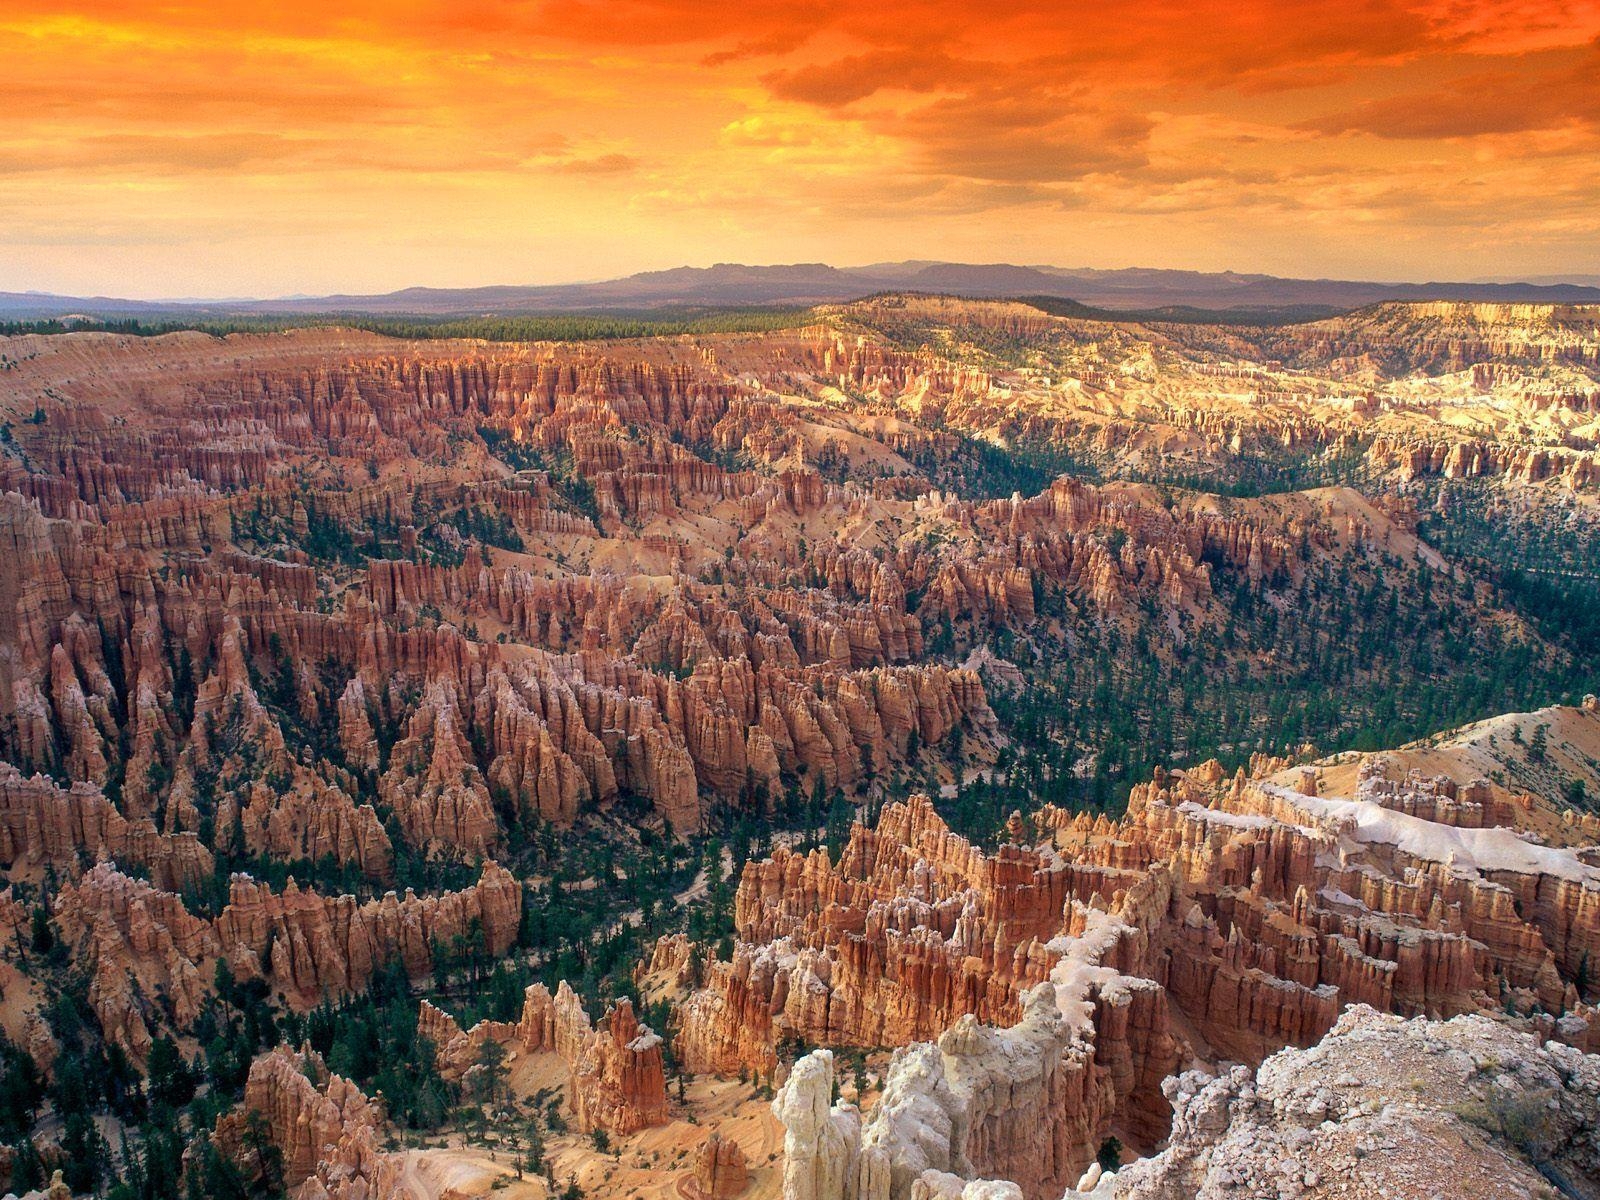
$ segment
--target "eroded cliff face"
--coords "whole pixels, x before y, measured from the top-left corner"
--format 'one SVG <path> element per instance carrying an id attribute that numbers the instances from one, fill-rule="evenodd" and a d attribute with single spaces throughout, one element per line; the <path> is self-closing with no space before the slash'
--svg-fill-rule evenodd
<path id="1" fill-rule="evenodd" d="M 1312 463 L 1360 459 L 1372 470 L 1392 477 L 1490 478 L 1514 485 L 1550 482 L 1571 490 L 1590 490 L 1600 477 L 1590 417 L 1600 406 L 1600 347 L 1593 306 L 1388 302 L 1320 321 L 1256 328 L 1050 318 L 1022 305 L 981 304 L 931 297 L 888 297 L 844 307 L 840 313 L 866 337 L 838 337 L 822 356 L 824 369 L 838 369 L 838 386 L 920 416 L 935 415 L 945 427 L 1055 441 L 1116 474 L 1158 457 L 1182 461 L 1221 483 L 1238 474 L 1230 456 L 1296 459 Z M 980 369 L 954 370 L 928 347 L 930 328 L 979 348 L 1027 344 L 1031 356 L 995 351 Z"/>
<path id="2" fill-rule="evenodd" d="M 701 1200 L 730 1200 L 743 1192 L 749 1184 L 745 1154 L 738 1144 L 714 1130 L 707 1135 L 695 1152 L 690 1193 Z"/>
<path id="3" fill-rule="evenodd" d="M 420 350 L 409 359 L 346 357 L 330 345 L 317 372 L 221 369 L 175 340 L 170 387 L 116 377 L 117 350 L 102 346 L 107 374 L 60 401 L 33 451 L 56 456 L 52 473 L 0 462 L 5 538 L 22 572 L 0 598 L 6 654 L 0 709 L 13 762 L 97 787 L 130 819 L 152 816 L 164 833 L 203 832 L 211 849 L 354 864 L 376 880 L 387 877 L 393 848 L 373 805 L 394 811 L 399 836 L 425 855 L 487 855 L 503 845 L 506 822 L 528 817 L 564 824 L 624 791 L 645 797 L 674 831 L 698 829 L 707 800 L 750 805 L 796 774 L 846 789 L 963 724 L 981 729 L 990 718 L 975 675 L 919 664 L 923 635 L 899 569 L 867 555 L 844 569 L 839 546 L 811 562 L 812 527 L 869 514 L 871 491 L 826 483 L 815 470 L 725 472 L 669 439 L 706 444 L 764 424 L 773 413 L 742 408 L 744 391 L 701 362 L 659 362 L 655 346 L 606 355 Z M 485 447 L 572 464 L 593 517 L 579 515 L 548 473 L 513 476 Z M 615 422 L 644 421 L 658 432 L 631 442 L 611 436 Z M 275 455 L 298 465 L 306 488 L 268 467 Z M 135 422 L 106 420 L 136 393 Z M 681 532 L 698 524 L 713 536 L 692 547 Z M 721 554 L 748 532 L 749 544 L 737 558 Z M 344 487 L 365 462 L 371 481 Z"/>
<path id="4" fill-rule="evenodd" d="M 781 1042 L 913 1047 L 898 1053 L 877 1108 L 862 1133 L 861 1187 L 873 1172 L 898 1181 L 882 1195 L 904 1196 L 917 1172 L 896 1167 L 902 1141 L 919 1145 L 931 1169 L 1015 1180 L 1029 1196 L 1056 1194 L 1074 1182 L 1114 1123 L 1131 1137 L 1158 1139 L 1166 1121 L 1160 1081 L 1180 1062 L 1164 991 L 1144 973 L 1152 918 L 1165 912 L 1170 881 L 1153 875 L 1138 881 L 1134 897 L 1112 893 L 1099 873 L 1077 874 L 1053 852 L 1008 845 L 991 858 L 948 831 L 925 796 L 885 808 L 876 831 L 858 825 L 836 866 L 820 851 L 804 857 L 781 851 L 769 861 L 748 865 L 735 906 L 741 941 L 731 962 L 710 964 L 707 985 L 682 1003 L 676 1054 L 694 1069 L 771 1071 Z M 921 1127 L 929 1121 L 957 1141 L 934 1154 Z M 680 972 L 678 945 L 666 945 L 651 966 Z M 931 1093 L 942 1116 L 919 1115 Z M 906 1121 L 918 1122 L 916 1132 L 897 1132 Z"/>
<path id="5" fill-rule="evenodd" d="M 624 1135 L 665 1121 L 667 1109 L 661 1038 L 635 1018 L 630 1001 L 622 1000 L 607 1013 L 586 1041 L 582 1055 L 574 1067 L 572 1084 L 578 1121 L 584 1129 L 601 1128 Z"/>
<path id="6" fill-rule="evenodd" d="M 104 602 L 92 633 L 73 612 L 24 638 L 42 644 L 77 630 L 75 657 L 57 645 L 38 665 L 14 662 L 7 698 L 17 760 L 104 789 L 122 739 L 134 748 L 118 778 L 124 810 L 156 817 L 169 833 L 208 829 L 212 846 L 292 860 L 331 857 L 381 879 L 390 869 L 390 840 L 365 795 L 394 810 L 405 841 L 427 854 L 484 854 L 500 845 L 504 810 L 562 824 L 627 790 L 648 798 L 672 828 L 690 832 L 701 823 L 701 791 L 738 804 L 781 791 L 780 775 L 816 777 L 829 787 L 848 787 L 962 724 L 982 730 L 990 719 L 978 677 L 961 669 L 900 665 L 921 652 L 920 629 L 895 581 L 899 617 L 827 598 L 820 615 L 801 597 L 784 600 L 781 616 L 755 597 L 730 605 L 721 588 L 683 580 L 669 593 L 637 592 L 596 573 L 555 584 L 517 566 L 441 569 L 400 561 L 373 562 L 336 614 L 317 611 L 316 596 L 265 588 L 256 564 L 228 560 L 230 568 L 184 580 L 183 595 L 157 576 L 143 581 L 160 591 L 143 639 L 150 671 L 112 682 L 103 664 L 124 659 Z M 455 610 L 463 627 L 494 625 L 539 649 L 514 656 L 446 627 L 412 630 L 421 610 Z M 289 755 L 284 728 L 297 739 L 320 739 L 321 762 Z M 94 852 L 95 837 L 79 832 L 79 846 Z M 208 663 L 190 702 L 185 690 Z M 214 608 L 197 623 L 196 604 Z"/>
<path id="7" fill-rule="evenodd" d="M 1594 464 L 1565 443 L 1461 438 L 1419 402 L 1342 406 L 1339 383 L 1276 392 L 1272 367 L 1241 375 L 1275 401 L 1242 408 L 1228 388 L 1243 334 L 1074 323 L 1009 306 L 920 301 L 856 306 L 814 329 L 700 345 L 470 347 L 298 334 L 277 344 L 241 337 L 228 357 L 188 339 L 85 342 L 74 356 L 30 352 L 5 384 L 19 406 L 44 393 L 44 423 L 18 425 L 18 456 L 0 456 L 0 542 L 18 569 L 0 592 L 0 709 L 8 760 L 100 791 L 133 830 L 71 829 L 72 842 L 92 857 L 153 819 L 160 834 L 199 833 L 206 849 L 354 865 L 377 881 L 392 871 L 391 830 L 428 855 L 485 855 L 503 848 L 507 824 L 529 816 L 563 825 L 627 792 L 643 796 L 675 831 L 698 829 L 708 804 L 757 805 L 796 778 L 851 791 L 955 732 L 983 734 L 991 718 L 976 674 L 926 663 L 926 630 L 947 619 L 998 630 L 1027 628 L 1045 595 L 1115 615 L 1154 598 L 1177 619 L 1218 614 L 1212 574 L 1222 568 L 1255 582 L 1299 578 L 1317 555 L 1387 541 L 1396 532 L 1381 511 L 1327 499 L 1221 508 L 1127 486 L 1058 481 L 1036 497 L 977 502 L 933 487 L 911 464 L 957 453 L 960 429 L 1142 456 L 1163 438 L 1205 457 L 1254 443 L 1364 454 L 1380 472 L 1586 483 Z M 900 322 L 922 316 L 1035 338 L 1064 356 L 1074 389 L 955 364 L 899 346 Z M 1483 388 L 1525 383 L 1518 347 L 1551 345 L 1551 361 L 1583 363 L 1584 329 L 1557 321 L 1547 329 L 1454 342 L 1460 354 L 1500 356 Z M 778 401 L 790 388 L 825 398 L 843 388 L 917 415 L 894 423 Z M 765 469 L 727 469 L 699 455 L 737 455 Z M 59 843 L 15 845 L 13 854 L 62 856 Z M 1308 327 L 1280 335 L 1316 346 L 1333 336 Z M 1100 390 L 1141 419 L 1109 417 Z M 148 843 L 138 853 L 189 855 Z"/>
<path id="8" fill-rule="evenodd" d="M 250 1179 L 263 1178 L 259 1143 L 248 1126 L 253 1118 L 260 1121 L 265 1138 L 281 1155 L 281 1183 L 301 1200 L 396 1200 L 410 1194 L 404 1185 L 401 1157 L 379 1150 L 385 1119 L 380 1107 L 351 1082 L 332 1072 L 314 1051 L 279 1047 L 252 1062 L 241 1108 L 219 1118 L 211 1140 Z"/>
<path id="9" fill-rule="evenodd" d="M 630 1000 L 621 1000 L 595 1025 L 564 980 L 553 996 L 542 983 L 528 986 L 521 1015 L 516 1022 L 483 1021 L 464 1031 L 452 1016 L 424 1000 L 419 1011 L 418 1035 L 433 1042 L 440 1071 L 448 1080 L 466 1079 L 479 1063 L 483 1045 L 490 1040 L 526 1053 L 553 1053 L 563 1061 L 568 1073 L 568 1092 L 574 1116 L 582 1132 L 600 1129 L 622 1137 L 666 1122 L 668 1110 L 662 1039 L 636 1018 Z"/>
<path id="10" fill-rule="evenodd" d="M 189 914 L 181 897 L 101 863 L 61 889 L 56 910 L 63 934 L 93 970 L 89 999 L 107 1038 L 142 1060 L 150 1045 L 153 1028 L 187 1029 L 198 1015 L 221 960 L 241 979 L 264 979 L 292 1008 L 307 1009 L 325 999 L 361 991 L 380 967 L 398 960 L 412 979 L 432 971 L 434 947 L 480 938 L 487 953 L 500 956 L 513 944 L 521 914 L 522 887 L 508 872 L 490 862 L 475 887 L 421 898 L 410 892 L 361 903 L 350 895 L 328 897 L 290 882 L 283 892 L 274 892 L 247 876 L 234 876 L 229 902 L 214 920 Z"/>
<path id="11" fill-rule="evenodd" d="M 1153 1148 L 1169 1135 L 1163 1080 L 1186 1061 L 1261 1060 L 1283 1047 L 1316 1044 L 1353 1004 L 1434 1021 L 1476 1011 L 1585 1051 L 1593 1044 L 1591 962 L 1600 932 L 1600 873 L 1579 850 L 1543 844 L 1520 800 L 1487 783 L 1393 773 L 1383 758 L 1370 758 L 1355 776 L 1354 796 L 1319 795 L 1319 771 L 1265 759 L 1230 778 L 1212 763 L 1139 786 L 1124 820 L 1047 811 L 1011 823 L 1016 842 L 989 856 L 949 832 L 925 796 L 885 807 L 875 830 L 858 824 L 839 859 L 781 851 L 746 868 L 735 904 L 740 943 L 679 1006 L 676 1052 L 697 1070 L 775 1070 L 780 1045 L 899 1046 L 877 1104 L 864 1119 L 850 1106 L 812 1111 L 831 1088 L 832 1058 L 821 1051 L 796 1066 L 775 1107 L 801 1142 L 787 1196 L 909 1196 L 950 1181 L 1007 1180 L 1028 1197 L 1053 1197 L 1079 1182 L 1104 1137 L 1114 1132 L 1128 1147 Z M 678 938 L 661 943 L 639 978 L 684 986 L 689 947 Z"/>
<path id="12" fill-rule="evenodd" d="M 1573 398 L 1539 404 L 1540 369 L 1592 367 L 1593 329 L 1572 314 L 1394 305 L 1344 322 L 1265 334 L 1071 321 L 1015 306 L 903 298 L 848 307 L 814 327 L 749 339 L 528 347 L 389 343 L 357 335 L 232 339 L 226 356 L 192 338 L 29 345 L 4 393 L 46 419 L 17 426 L 17 454 L 0 457 L 0 543 L 18 569 L 0 590 L 0 735 L 10 762 L 103 794 L 108 815 L 64 824 L 41 799 L 9 823 L 9 858 L 64 866 L 72 850 L 139 861 L 170 887 L 206 870 L 200 850 L 352 865 L 377 882 L 391 877 L 395 836 L 426 856 L 494 855 L 523 820 L 569 825 L 579 814 L 637 794 L 676 832 L 699 829 L 709 805 L 761 806 L 796 782 L 853 791 L 953 736 L 985 736 L 992 722 L 977 674 L 927 662 L 926 630 L 951 620 L 994 631 L 1027 629 L 1045 596 L 1116 618 L 1153 600 L 1176 622 L 1219 617 L 1218 569 L 1256 583 L 1301 579 L 1314 560 L 1405 535 L 1382 509 L 1308 494 L 1289 504 L 1220 506 L 1125 485 L 1057 481 L 1034 497 L 977 501 L 936 488 L 912 465 L 959 453 L 961 431 L 1062 444 L 1112 462 L 1165 446 L 1203 460 L 1251 445 L 1364 457 L 1381 473 L 1586 484 L 1594 465 L 1561 428 L 1545 443 L 1458 434 L 1442 407 L 1509 388 L 1534 415 L 1586 411 Z M 958 363 L 904 345 L 903 330 L 927 321 L 1032 340 L 1062 362 L 1063 382 Z M 1272 362 L 1298 356 L 1310 371 L 1356 358 L 1385 362 L 1408 347 L 1416 370 L 1449 371 L 1470 358 L 1477 374 L 1429 407 L 1396 375 L 1351 404 L 1343 374 L 1286 378 Z M 799 405 L 845 391 L 916 420 Z M 1243 380 L 1263 402 L 1242 405 L 1232 387 Z M 763 469 L 726 469 L 728 455 Z"/>

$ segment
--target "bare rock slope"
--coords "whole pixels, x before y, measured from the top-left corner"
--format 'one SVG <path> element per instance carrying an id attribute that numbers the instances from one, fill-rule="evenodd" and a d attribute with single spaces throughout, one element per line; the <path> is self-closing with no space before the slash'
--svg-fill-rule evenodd
<path id="1" fill-rule="evenodd" d="M 1171 1143 L 1160 1155 L 1130 1165 L 1100 1190 L 1121 1200 L 1276 1200 L 1285 1196 L 1321 1200 L 1424 1200 L 1445 1194 L 1458 1200 L 1600 1196 L 1600 1057 L 1515 1031 L 1481 1014 L 1439 1022 L 1386 1015 L 1360 1004 L 1347 1010 L 1325 1039 L 1312 1049 L 1281 1051 L 1255 1071 L 1239 1066 L 1214 1077 L 1189 1071 L 1166 1084 L 1175 1109 Z"/>

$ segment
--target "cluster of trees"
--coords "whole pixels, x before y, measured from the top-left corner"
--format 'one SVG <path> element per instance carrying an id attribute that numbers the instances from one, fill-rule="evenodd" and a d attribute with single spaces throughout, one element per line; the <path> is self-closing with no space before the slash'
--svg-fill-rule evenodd
<path id="1" fill-rule="evenodd" d="M 1023 438 L 1006 447 L 962 434 L 953 449 L 941 443 L 929 443 L 906 456 L 930 481 L 974 499 L 1006 498 L 1015 492 L 1026 496 L 1037 495 L 1062 474 L 1096 484 L 1110 479 L 1207 492 L 1232 498 L 1250 498 L 1334 485 L 1365 486 L 1372 481 L 1363 446 L 1354 445 L 1335 454 L 1313 449 L 1254 448 L 1245 454 L 1215 459 L 1162 459 L 1157 465 L 1138 467 L 1116 463 L 1103 453 L 1077 446 L 1070 439 Z"/>
<path id="2" fill-rule="evenodd" d="M 571 451 L 563 448 L 540 448 L 513 440 L 503 429 L 481 424 L 476 430 L 491 453 L 516 471 L 535 470 L 546 474 L 559 501 L 566 509 L 589 519 L 597 531 L 601 530 L 601 516 L 592 483 L 578 468 Z"/>
<path id="3" fill-rule="evenodd" d="M 1218 759 L 1231 770 L 1255 752 L 1290 755 L 1309 742 L 1325 754 L 1345 749 L 1376 750 L 1501 712 L 1578 697 L 1600 667 L 1598 653 L 1556 654 L 1496 623 L 1481 621 L 1471 575 L 1451 577 L 1392 558 L 1375 565 L 1352 553 L 1313 565 L 1302 579 L 1257 585 L 1219 561 L 1211 563 L 1221 622 L 1182 621 L 1174 638 L 1166 611 L 1148 599 L 1131 627 L 1076 609 L 1059 593 L 1045 588 L 1030 639 L 962 627 L 944 631 L 952 657 L 964 657 L 976 637 L 986 637 L 1000 654 L 1022 664 L 1030 685 L 1017 696 L 995 689 L 989 698 L 1010 743 L 991 778 L 968 783 L 947 806 L 955 828 L 973 837 L 993 836 L 1008 812 L 1050 802 L 1075 810 L 1119 811 L 1132 784 L 1148 778 L 1152 767 Z"/>
<path id="4" fill-rule="evenodd" d="M 1210 462 L 1196 459 L 1184 470 L 1165 464 L 1155 469 L 1118 468 L 1113 474 L 1117 479 L 1201 491 L 1233 498 L 1249 498 L 1331 486 L 1363 487 L 1370 481 L 1371 473 L 1363 446 L 1357 444 L 1336 454 L 1315 449 L 1292 450 L 1257 447 L 1247 455 Z"/>
<path id="5" fill-rule="evenodd" d="M 218 336 L 334 326 L 358 329 L 402 339 L 478 339 L 513 342 L 538 341 L 584 341 L 718 333 L 775 331 L 805 325 L 811 318 L 812 309 L 799 307 L 677 306 L 670 309 L 606 309 L 567 314 L 557 312 L 522 316 L 487 316 L 479 317 L 412 315 L 382 316 L 355 312 L 299 315 L 192 316 L 180 310 L 144 318 L 48 319 L 0 322 L 0 335 L 59 334 L 90 329 L 135 336 L 155 336 L 182 331 L 198 331 Z"/>
<path id="6" fill-rule="evenodd" d="M 463 536 L 486 545 L 519 552 L 525 548 L 525 543 L 512 521 L 502 511 L 472 504 L 455 510 L 444 519 Z"/>
<path id="7" fill-rule="evenodd" d="M 52 952 L 61 942 L 45 932 L 48 922 L 36 923 L 27 964 L 39 977 L 49 998 L 41 1012 L 58 1049 L 48 1079 L 27 1051 L 0 1035 L 0 1139 L 10 1148 L 10 1178 L 0 1182 L 17 1194 L 43 1185 L 52 1166 L 61 1168 L 66 1185 L 81 1195 L 114 1181 L 114 1154 L 100 1128 L 103 1119 L 132 1128 L 172 1124 L 172 1112 L 194 1100 L 197 1080 L 174 1042 L 168 1035 L 155 1038 L 143 1076 L 118 1046 L 106 1043 L 88 1001 L 88 981 L 77 965 Z M 181 1168 L 182 1145 L 169 1147 L 150 1142 L 157 1173 L 165 1163 L 174 1181 Z M 46 1109 L 60 1125 L 50 1148 L 35 1142 L 35 1128 Z M 126 1200 L 142 1199 L 144 1193 L 128 1193 Z M 124 1159 L 139 1158 L 124 1151 Z"/>
<path id="8" fill-rule="evenodd" d="M 394 337 L 416 339 L 439 338 L 464 338 L 514 342 L 529 341 L 583 341 L 744 332 L 770 332 L 802 326 L 811 320 L 812 309 L 801 307 L 763 307 L 705 306 L 664 309 L 626 309 L 596 310 L 579 314 L 547 314 L 499 317 L 373 317 L 356 315 L 339 323 Z"/>
<path id="9" fill-rule="evenodd" d="M 519 940 L 525 951 L 527 975 L 501 985 L 508 997 L 513 986 L 519 987 L 539 979 L 552 989 L 564 979 L 595 1012 L 604 999 L 629 992 L 633 965 L 659 935 L 681 928 L 686 915 L 672 902 L 672 896 L 688 887 L 712 841 L 683 844 L 641 824 L 629 830 L 626 800 L 612 819 L 563 833 L 542 825 L 533 836 L 515 839 L 511 861 L 519 876 L 539 881 L 527 888 Z M 474 1019 L 490 1013 L 465 995 L 466 1012 Z"/>
<path id="10" fill-rule="evenodd" d="M 398 523 L 389 517 L 373 516 L 357 527 L 347 524 L 322 509 L 308 491 L 306 500 L 307 532 L 302 535 L 293 530 L 288 520 L 259 506 L 241 511 L 233 517 L 234 540 L 242 547 L 264 552 L 287 543 L 303 550 L 315 561 L 357 569 L 365 567 L 367 560 L 397 557 Z"/>
<path id="11" fill-rule="evenodd" d="M 1417 506 L 1424 514 L 1418 531 L 1445 554 L 1464 563 L 1496 587 L 1500 602 L 1528 620 L 1544 637 L 1588 661 L 1600 659 L 1600 523 L 1578 506 L 1558 514 L 1539 506 L 1518 507 L 1495 491 L 1499 484 L 1486 480 L 1433 480 L 1421 487 Z"/>
<path id="12" fill-rule="evenodd" d="M 305 1016 L 302 1033 L 306 1041 L 323 1056 L 331 1070 L 355 1081 L 367 1092 L 382 1091 L 392 1119 L 407 1130 L 433 1130 L 443 1123 L 457 1099 L 453 1090 L 437 1071 L 433 1044 L 417 1036 L 418 1003 L 402 965 L 395 961 L 380 970 L 362 996 L 326 1003 Z"/>
<path id="13" fill-rule="evenodd" d="M 934 484 L 974 500 L 1007 498 L 1016 493 L 1030 497 L 1044 491 L 1060 474 L 1093 481 L 1101 476 L 1097 467 L 1066 444 L 1022 439 L 1007 448 L 981 438 L 958 435 L 953 448 L 934 441 L 908 452 L 908 460 Z"/>
<path id="14" fill-rule="evenodd" d="M 274 547 L 291 544 L 304 551 L 315 561 L 360 570 L 371 560 L 403 558 L 400 543 L 400 525 L 394 518 L 375 514 L 352 526 L 328 513 L 311 497 L 305 501 L 307 532 L 295 533 L 287 519 L 258 507 L 242 511 L 234 517 L 234 540 L 242 547 L 269 553 Z M 419 531 L 418 552 L 424 560 L 455 567 L 463 563 L 473 545 L 522 551 L 526 544 L 512 520 L 501 511 L 481 505 L 465 505 L 442 512 L 419 504 L 414 511 Z M 581 476 L 567 482 L 568 488 L 587 488 L 588 505 L 593 506 L 593 490 Z"/>
<path id="15" fill-rule="evenodd" d="M 0 321 L 0 336 L 41 335 L 55 335 L 92 329 L 96 331 L 136 336 L 148 336 L 161 332 L 170 332 L 186 326 L 167 326 L 163 323 L 154 324 L 136 319 L 62 318 Z"/>
<path id="16" fill-rule="evenodd" d="M 25 1050 L 0 1042 L 0 1137 L 13 1146 L 11 1187 L 19 1192 L 43 1182 L 58 1155 L 75 1192 L 98 1190 L 122 1200 L 188 1200 L 204 1196 L 256 1200 L 282 1192 L 281 1166 L 263 1129 L 247 1130 L 245 1164 L 218 1155 L 204 1135 L 240 1099 L 252 1060 L 281 1041 L 310 1043 L 338 1070 L 371 1092 L 383 1091 L 394 1120 L 404 1129 L 429 1130 L 459 1117 L 462 1100 L 496 1101 L 504 1096 L 464 1097 L 438 1075 L 431 1047 L 415 1035 L 419 994 L 398 962 L 384 967 L 363 994 L 327 1004 L 302 1017 L 284 1009 L 261 980 L 240 980 L 219 963 L 208 1003 L 189 1029 L 200 1050 L 188 1063 L 168 1035 L 157 1039 L 144 1075 L 102 1036 L 87 999 L 87 983 L 41 902 L 15 950 L 55 997 L 46 1016 L 61 1050 L 48 1086 Z M 528 982 L 569 978 L 596 1016 L 604 1002 L 622 994 L 643 946 L 685 919 L 669 897 L 689 884 L 703 860 L 723 868 L 710 840 L 687 846 L 644 826 L 645 802 L 625 797 L 620 806 L 634 818 L 596 822 L 592 829 L 564 833 L 534 820 L 510 821 L 509 862 L 521 877 L 532 880 L 517 949 L 501 963 L 489 959 L 480 927 L 434 950 L 435 970 L 427 993 L 465 1020 L 516 1018 Z M 217 872 L 184 897 L 193 911 L 215 914 L 226 903 L 228 874 L 246 868 L 280 886 L 291 872 L 303 883 L 368 895 L 396 884 L 432 891 L 460 887 L 478 877 L 481 863 L 425 858 L 395 832 L 395 879 L 369 880 L 338 863 L 271 863 L 248 854 L 237 836 L 217 836 Z M 295 701 L 295 664 L 275 645 L 263 661 L 251 663 L 253 684 L 298 757 L 303 746 L 325 761 L 343 762 L 334 719 L 305 718 Z M 224 709 L 210 731 L 219 754 L 236 754 L 246 774 L 260 771 L 237 718 Z M 195 796 L 210 841 L 216 798 L 239 780 L 198 778 Z M 190 719 L 196 682 L 208 666 L 184 661 L 175 670 L 180 716 Z M 518 1135 L 517 1154 L 529 1170 L 544 1170 L 540 1124 Z M 35 1144 L 31 1134 L 45 1111 L 61 1118 L 56 1150 Z M 313 666 L 332 695 L 342 691 L 345 668 L 330 661 Z M 722 876 L 713 882 L 722 921 L 731 921 L 731 888 Z M 365 799 L 376 799 L 372 779 L 361 774 L 356 785 Z M 127 1132 L 106 1139 L 99 1129 L 110 1120 Z M 477 1077 L 493 1085 L 500 1074 L 489 1064 Z M 388 753 L 392 730 L 380 735 L 380 752 Z"/>

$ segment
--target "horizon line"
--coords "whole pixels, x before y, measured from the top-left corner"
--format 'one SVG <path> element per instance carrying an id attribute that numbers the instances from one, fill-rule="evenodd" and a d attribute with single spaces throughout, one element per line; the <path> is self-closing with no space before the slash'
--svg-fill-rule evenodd
<path id="1" fill-rule="evenodd" d="M 601 286 L 674 271 L 710 271 L 720 267 L 770 271 L 809 267 L 848 273 L 869 271 L 874 268 L 935 267 L 1033 270 L 1043 272 L 1089 272 L 1106 275 L 1146 272 L 1221 278 L 1230 276 L 1310 284 L 1356 284 L 1403 287 L 1456 286 L 1590 287 L 1600 289 L 1600 266 L 1593 272 L 1580 271 L 1468 278 L 1376 278 L 1353 275 L 1282 275 L 1268 271 L 1227 268 L 1219 270 L 1141 265 L 1100 267 L 992 260 L 980 262 L 949 259 L 913 258 L 836 266 L 822 259 L 763 263 L 720 260 L 707 264 L 683 263 L 674 266 L 642 269 L 625 274 L 539 282 L 444 284 L 411 283 L 382 290 L 293 291 L 268 295 L 150 296 L 104 291 L 60 291 L 29 288 L 14 290 L 0 286 L 0 295 L 48 300 L 97 300 L 192 307 L 198 305 L 296 303 L 343 298 L 385 298 L 408 292 L 466 292 L 499 290 L 520 291 Z"/>

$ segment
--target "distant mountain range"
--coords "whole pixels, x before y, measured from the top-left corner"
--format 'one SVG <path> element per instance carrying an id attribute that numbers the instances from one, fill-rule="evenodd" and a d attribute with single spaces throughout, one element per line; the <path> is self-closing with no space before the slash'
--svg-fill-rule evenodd
<path id="1" fill-rule="evenodd" d="M 706 268 L 682 267 L 590 283 L 448 289 L 416 287 L 378 295 L 298 296 L 264 300 L 149 301 L 0 292 L 0 319 L 35 319 L 80 314 L 101 317 L 181 317 L 271 315 L 501 316 L 594 310 L 651 309 L 679 306 L 746 306 L 801 305 L 852 300 L 880 292 L 909 291 L 977 297 L 1052 297 L 1117 310 L 1181 309 L 1274 312 L 1340 311 L 1386 300 L 1448 299 L 1505 302 L 1600 303 L 1600 279 L 1579 283 L 1581 277 L 1533 282 L 1384 283 L 1138 268 L 1116 270 L 914 261 L 844 268 L 820 264 L 757 266 L 721 264 Z"/>

